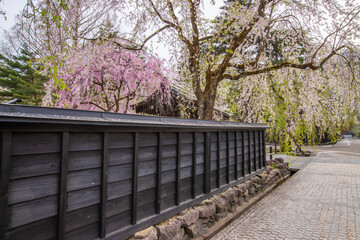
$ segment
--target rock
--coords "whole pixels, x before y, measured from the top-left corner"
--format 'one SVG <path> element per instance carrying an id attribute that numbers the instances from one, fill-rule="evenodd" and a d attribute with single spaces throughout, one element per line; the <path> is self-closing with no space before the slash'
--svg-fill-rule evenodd
<path id="1" fill-rule="evenodd" d="M 235 205 L 231 205 L 229 209 L 227 210 L 232 213 L 236 211 L 236 207 L 238 206 Z"/>
<path id="2" fill-rule="evenodd" d="M 250 180 L 255 184 L 262 184 L 263 182 L 262 178 L 260 178 L 257 176 L 254 177 Z"/>
<path id="3" fill-rule="evenodd" d="M 265 172 L 263 172 L 258 175 L 261 179 L 266 180 L 268 178 L 268 174 Z"/>
<path id="4" fill-rule="evenodd" d="M 214 196 L 212 199 L 214 202 L 216 206 L 216 212 L 219 213 L 223 212 L 226 208 L 227 210 L 228 205 L 228 201 L 224 198 L 220 196 Z"/>
<path id="5" fill-rule="evenodd" d="M 196 207 L 195 206 L 195 210 L 199 211 L 199 217 L 202 218 L 206 218 L 210 217 L 216 213 L 216 206 L 214 202 L 210 200 L 206 200 L 206 202 L 204 201 L 201 203 L 204 204 Z"/>
<path id="6" fill-rule="evenodd" d="M 274 168 L 275 167 L 268 166 L 266 168 L 269 174 Z"/>
<path id="7" fill-rule="evenodd" d="M 223 218 L 227 216 L 228 212 L 227 214 L 227 211 L 224 211 L 220 213 L 216 213 L 214 216 L 216 221 L 218 221 L 218 220 Z"/>
<path id="8" fill-rule="evenodd" d="M 177 219 L 181 222 L 183 227 L 189 226 L 190 225 L 196 222 L 199 218 L 199 211 L 192 209 L 191 209 L 182 213 L 182 215 L 177 217 Z"/>
<path id="9" fill-rule="evenodd" d="M 275 178 L 275 177 L 280 175 L 280 171 L 278 169 L 274 169 L 270 171 L 269 178 Z"/>
<path id="10" fill-rule="evenodd" d="M 159 239 L 162 240 L 168 240 L 175 239 L 175 238 L 178 234 L 179 231 L 181 227 L 181 222 L 178 220 L 174 218 L 173 218 L 161 223 L 160 223 L 155 226 L 157 229 L 159 233 Z"/>
<path id="11" fill-rule="evenodd" d="M 211 222 L 211 219 L 214 219 L 213 215 L 212 217 L 202 218 L 198 220 L 200 221 L 204 224 L 209 223 L 207 222 Z"/>
<path id="12" fill-rule="evenodd" d="M 229 189 L 226 191 L 222 193 L 221 192 L 221 196 L 225 198 L 229 203 L 234 203 L 235 201 L 235 190 L 230 188 L 231 189 Z"/>
<path id="13" fill-rule="evenodd" d="M 205 227 L 210 228 L 217 222 L 215 221 L 211 222 L 209 222 L 204 224 Z"/>
<path id="14" fill-rule="evenodd" d="M 193 224 L 189 226 L 185 227 L 185 230 L 188 235 L 192 238 L 196 238 L 201 236 L 203 233 L 203 229 L 201 221 L 198 221 Z"/>
<path id="15" fill-rule="evenodd" d="M 308 151 L 308 150 L 304 152 L 304 156 L 311 156 L 311 151 Z"/>
<path id="16" fill-rule="evenodd" d="M 191 239 L 188 234 L 185 233 L 185 229 L 184 231 L 184 235 L 182 239 L 180 240 L 190 240 Z"/>
<path id="17" fill-rule="evenodd" d="M 277 167 L 275 168 L 282 169 L 283 169 L 283 164 L 281 163 L 279 163 L 275 165 Z"/>
<path id="18" fill-rule="evenodd" d="M 241 206 L 244 202 L 244 197 L 239 197 L 237 203 L 238 206 Z"/>
<path id="19" fill-rule="evenodd" d="M 252 187 L 248 189 L 249 193 L 249 195 L 253 196 L 255 193 L 255 189 L 256 188 Z"/>
<path id="20" fill-rule="evenodd" d="M 247 191 L 246 186 L 243 182 L 242 184 L 240 184 L 236 186 L 238 189 L 239 197 L 243 196 L 246 192 Z"/>
<path id="21" fill-rule="evenodd" d="M 255 192 L 258 193 L 261 191 L 262 186 L 259 184 L 254 184 Z"/>
<path id="22" fill-rule="evenodd" d="M 245 195 L 244 197 L 244 201 L 247 202 L 249 202 L 250 198 L 250 195 Z"/>
<path id="23" fill-rule="evenodd" d="M 252 181 L 250 180 L 246 180 L 248 181 L 245 181 L 246 188 L 248 189 L 252 187 Z"/>
<path id="24" fill-rule="evenodd" d="M 202 200 L 204 201 L 200 202 L 199 206 L 208 205 L 209 205 L 213 204 L 212 200 L 209 199 L 205 199 L 207 200 Z"/>
<path id="25" fill-rule="evenodd" d="M 155 227 L 151 226 L 150 227 L 143 230 L 139 232 L 135 233 L 134 238 L 137 239 L 152 240 L 156 240 L 158 239 L 157 235 L 157 231 Z"/>

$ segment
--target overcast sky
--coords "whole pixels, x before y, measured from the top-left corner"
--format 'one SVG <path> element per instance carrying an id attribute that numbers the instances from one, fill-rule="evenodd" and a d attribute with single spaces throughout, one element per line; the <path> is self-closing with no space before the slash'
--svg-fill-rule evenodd
<path id="1" fill-rule="evenodd" d="M 15 16 L 23 9 L 26 4 L 27 0 L 3 0 L 5 1 L 0 3 L 0 8 L 4 10 L 5 11 L 7 16 L 7 20 L 5 21 L 3 17 L 0 18 L 0 28 L 3 29 L 8 30 L 14 23 Z"/>
<path id="2" fill-rule="evenodd" d="M 16 14 L 20 13 L 26 4 L 27 0 L 2 0 L 5 1 L 0 3 L 0 9 L 4 10 L 6 13 L 7 18 L 6 22 L 2 16 L 0 19 L 0 39 L 2 39 L 4 35 L 3 34 L 3 30 L 8 30 L 12 27 L 15 22 L 15 18 Z M 222 0 L 218 0 L 216 1 L 216 5 L 214 7 L 211 3 L 210 5 L 210 0 L 207 0 L 203 7 L 204 7 L 204 11 L 206 15 L 207 18 L 213 19 L 219 12 L 219 8 L 222 4 L 223 2 Z M 168 60 L 169 60 L 169 53 L 167 47 L 161 44 L 154 44 L 155 49 L 154 50 L 159 56 Z"/>

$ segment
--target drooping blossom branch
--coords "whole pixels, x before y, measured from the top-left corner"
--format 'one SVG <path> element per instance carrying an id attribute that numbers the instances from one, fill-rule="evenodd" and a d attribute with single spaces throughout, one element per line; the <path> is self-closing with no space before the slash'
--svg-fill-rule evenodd
<path id="1" fill-rule="evenodd" d="M 58 79 L 52 79 L 47 86 L 47 94 L 44 100 L 44 105 L 53 105 L 57 107 L 77 109 L 96 110 L 124 113 L 130 113 L 134 112 L 133 105 L 147 97 L 156 90 L 160 88 L 167 88 L 168 84 L 166 77 L 166 70 L 163 66 L 163 61 L 157 57 L 148 55 L 141 51 L 129 51 L 108 42 L 98 45 L 90 44 L 78 50 L 71 53 L 63 66 L 58 71 Z"/>

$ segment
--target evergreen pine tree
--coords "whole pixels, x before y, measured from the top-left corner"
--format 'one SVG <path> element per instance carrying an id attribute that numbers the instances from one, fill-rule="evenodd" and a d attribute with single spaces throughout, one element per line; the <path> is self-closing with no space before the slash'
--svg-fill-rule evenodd
<path id="1" fill-rule="evenodd" d="M 0 55 L 0 103 L 14 98 L 20 98 L 23 104 L 32 105 L 40 105 L 42 101 L 44 94 L 44 83 L 49 79 L 45 76 L 37 73 L 39 67 L 35 68 L 30 64 L 34 58 L 34 54 L 29 51 L 26 45 L 24 45 L 21 50 L 18 56 L 13 55 L 10 59 L 1 54 Z"/>

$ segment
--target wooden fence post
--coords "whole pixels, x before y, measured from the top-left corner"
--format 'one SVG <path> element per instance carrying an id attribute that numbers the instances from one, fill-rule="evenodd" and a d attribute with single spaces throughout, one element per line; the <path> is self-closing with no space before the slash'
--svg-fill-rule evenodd
<path id="1" fill-rule="evenodd" d="M 205 163 L 204 182 L 204 188 L 205 193 L 210 193 L 210 175 L 211 167 L 210 169 L 211 159 L 211 137 L 210 132 L 206 132 L 205 147 Z"/>
<path id="2" fill-rule="evenodd" d="M 134 134 L 134 153 L 133 170 L 133 174 L 132 193 L 132 223 L 133 225 L 137 223 L 137 199 L 138 179 L 138 164 L 139 144 L 139 134 L 140 133 L 136 132 Z"/>
<path id="3" fill-rule="evenodd" d="M 102 167 L 102 172 L 101 197 L 101 211 L 100 218 L 101 216 L 100 225 L 100 238 L 104 238 L 106 233 L 106 214 L 107 202 L 108 194 L 107 196 L 108 180 L 108 156 L 109 138 L 109 134 L 108 132 L 104 132 L 103 137 L 103 146 Z"/>
<path id="4" fill-rule="evenodd" d="M 10 174 L 10 165 L 11 143 L 11 132 L 2 132 L 1 139 L 1 148 L 0 171 L 0 225 L 0 239 L 5 239 L 5 235 L 9 216 L 7 215 L 8 199 L 9 176 Z"/>

